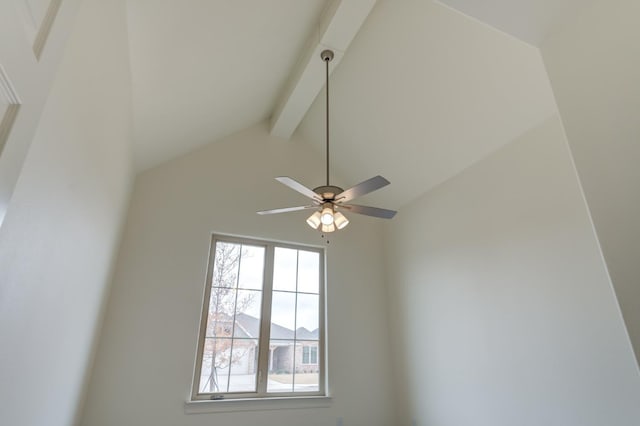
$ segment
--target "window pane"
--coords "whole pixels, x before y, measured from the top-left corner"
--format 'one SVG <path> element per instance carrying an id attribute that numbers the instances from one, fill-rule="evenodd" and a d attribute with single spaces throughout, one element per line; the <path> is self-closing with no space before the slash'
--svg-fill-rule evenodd
<path id="1" fill-rule="evenodd" d="M 216 244 L 216 250 L 214 258 L 214 268 L 212 280 L 212 286 L 217 287 L 235 288 L 237 283 L 239 262 L 241 253 L 241 245 L 237 244 L 218 241 Z"/>
<path id="2" fill-rule="evenodd" d="M 258 339 L 234 339 L 233 344 L 230 374 L 229 377 L 229 392 L 256 392 L 257 363 L 258 359 Z"/>
<path id="3" fill-rule="evenodd" d="M 298 284 L 297 291 L 301 292 L 318 294 L 319 290 L 319 253 L 299 250 L 298 261 Z"/>
<path id="4" fill-rule="evenodd" d="M 271 323 L 271 339 L 294 339 L 295 319 L 296 294 L 292 293 L 274 291 L 272 298 Z"/>
<path id="5" fill-rule="evenodd" d="M 295 379 L 295 383 L 294 392 L 319 392 L 319 372 L 311 372 L 309 373 L 297 373 Z"/>
<path id="6" fill-rule="evenodd" d="M 231 339 L 220 338 L 216 339 L 212 338 L 206 338 L 205 340 L 203 356 L 200 377 L 200 392 L 210 393 L 219 392 L 226 392 L 227 388 L 229 371 L 229 365 L 231 349 Z"/>
<path id="7" fill-rule="evenodd" d="M 294 341 L 290 340 L 270 340 L 269 363 L 269 370 L 267 388 L 268 392 L 293 392 L 294 353 Z"/>
<path id="8" fill-rule="evenodd" d="M 238 290 L 238 295 L 236 305 L 236 311 L 234 329 L 234 337 L 239 338 L 259 338 L 260 333 L 261 300 L 262 292 L 251 290 Z"/>
<path id="9" fill-rule="evenodd" d="M 297 358 L 294 380 L 294 392 L 317 392 L 319 389 L 319 365 L 317 361 L 317 342 L 296 342 L 296 360 Z M 314 351 L 316 355 L 315 363 L 304 363 L 303 360 L 304 353 L 309 354 L 312 362 Z"/>
<path id="10" fill-rule="evenodd" d="M 297 309 L 296 332 L 296 339 L 301 340 L 319 340 L 319 296 L 299 293 L 297 296 Z"/>
<path id="11" fill-rule="evenodd" d="M 223 287 L 212 287 L 208 315 L 206 337 L 231 337 L 233 330 L 233 315 L 235 310 L 236 290 Z"/>
<path id="12" fill-rule="evenodd" d="M 275 247 L 273 287 L 274 290 L 292 291 L 296 291 L 297 259 L 297 250 L 293 249 Z"/>
<path id="13" fill-rule="evenodd" d="M 239 280 L 239 288 L 262 290 L 263 280 L 264 256 L 265 251 L 264 247 L 243 245 L 240 263 Z"/>

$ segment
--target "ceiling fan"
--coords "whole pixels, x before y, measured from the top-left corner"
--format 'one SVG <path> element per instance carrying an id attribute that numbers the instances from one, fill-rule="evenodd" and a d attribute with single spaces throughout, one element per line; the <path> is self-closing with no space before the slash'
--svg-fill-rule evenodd
<path id="1" fill-rule="evenodd" d="M 329 62 L 334 58 L 334 53 L 330 50 L 324 50 L 321 54 L 321 59 L 326 63 L 326 185 L 310 189 L 293 179 L 285 176 L 274 178 L 279 182 L 309 198 L 313 203 L 308 205 L 260 211 L 256 212 L 261 215 L 282 213 L 313 209 L 317 210 L 306 220 L 309 226 L 324 233 L 328 233 L 342 229 L 348 225 L 349 221 L 340 210 L 386 219 L 394 218 L 396 211 L 374 207 L 351 204 L 349 202 L 354 199 L 379 189 L 389 184 L 388 180 L 381 176 L 376 176 L 358 184 L 346 190 L 336 186 L 330 185 L 329 178 Z"/>

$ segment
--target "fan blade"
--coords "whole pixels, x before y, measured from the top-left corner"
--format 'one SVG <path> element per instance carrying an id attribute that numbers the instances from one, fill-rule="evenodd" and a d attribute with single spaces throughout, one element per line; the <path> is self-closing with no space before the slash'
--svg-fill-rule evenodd
<path id="1" fill-rule="evenodd" d="M 295 180 L 289 177 L 284 176 L 274 178 L 281 183 L 298 192 L 312 199 L 318 201 L 322 201 L 318 194 L 301 184 Z"/>
<path id="2" fill-rule="evenodd" d="M 380 218 L 389 219 L 393 218 L 397 212 L 393 210 L 384 209 L 375 207 L 356 205 L 339 205 L 339 207 L 347 209 L 351 212 L 366 215 Z"/>
<path id="3" fill-rule="evenodd" d="M 284 208 L 268 210 L 258 211 L 257 214 L 263 215 L 274 214 L 290 212 L 318 208 L 318 206 L 314 205 L 311 205 L 307 206 L 301 206 Z"/>
<path id="4" fill-rule="evenodd" d="M 383 187 L 390 184 L 388 180 L 383 177 L 378 175 L 365 181 L 358 184 L 344 191 L 336 196 L 335 198 L 337 202 L 347 202 L 356 198 L 367 194 Z"/>

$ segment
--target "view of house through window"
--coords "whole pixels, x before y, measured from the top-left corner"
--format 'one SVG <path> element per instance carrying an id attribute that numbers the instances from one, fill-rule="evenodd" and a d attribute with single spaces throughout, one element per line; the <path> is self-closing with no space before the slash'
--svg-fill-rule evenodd
<path id="1" fill-rule="evenodd" d="M 257 241 L 214 236 L 207 280 L 193 395 L 194 400 L 224 397 L 257 397 L 324 393 L 323 338 L 323 258 L 321 249 L 302 247 Z"/>

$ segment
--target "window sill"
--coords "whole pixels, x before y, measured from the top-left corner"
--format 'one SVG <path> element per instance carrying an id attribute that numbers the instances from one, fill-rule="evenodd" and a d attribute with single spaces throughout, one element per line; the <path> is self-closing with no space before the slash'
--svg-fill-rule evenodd
<path id="1" fill-rule="evenodd" d="M 184 410 L 185 414 L 198 414 L 228 412 L 255 411 L 265 411 L 270 410 L 293 409 L 326 408 L 331 406 L 332 399 L 328 396 L 310 396 L 306 397 L 284 397 L 262 398 L 229 399 L 223 400 L 186 401 L 184 404 Z"/>

